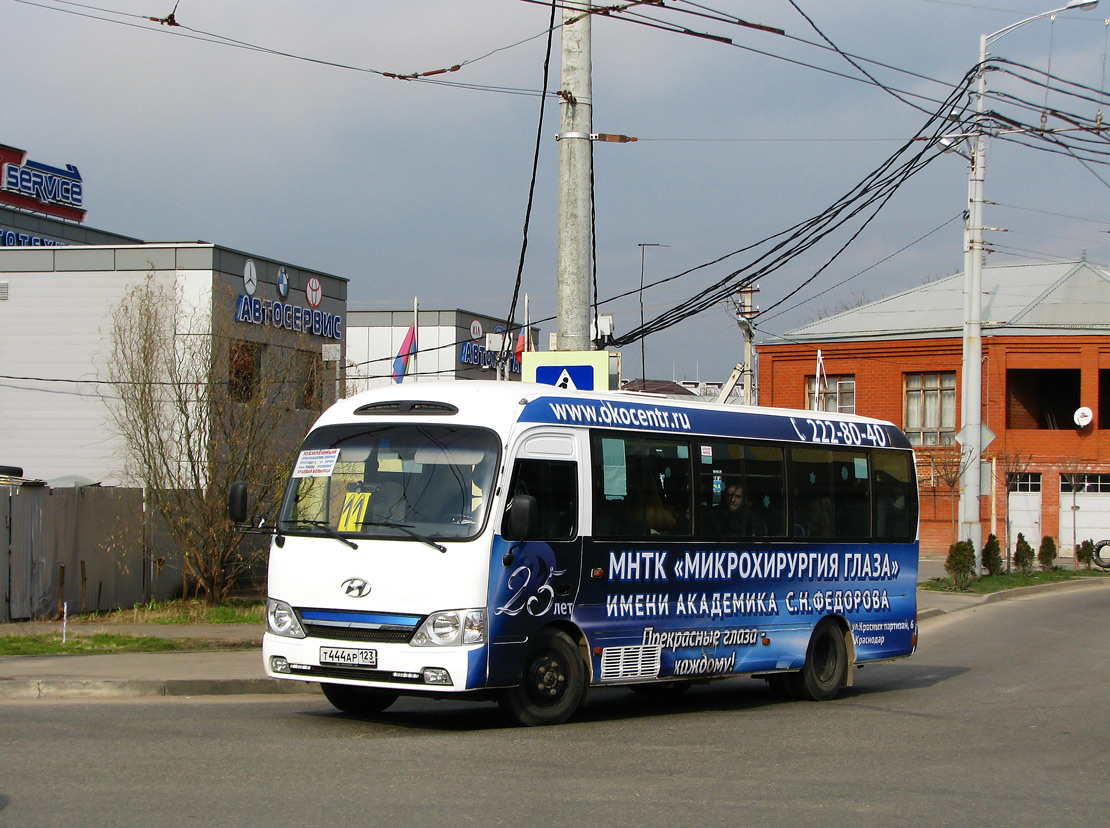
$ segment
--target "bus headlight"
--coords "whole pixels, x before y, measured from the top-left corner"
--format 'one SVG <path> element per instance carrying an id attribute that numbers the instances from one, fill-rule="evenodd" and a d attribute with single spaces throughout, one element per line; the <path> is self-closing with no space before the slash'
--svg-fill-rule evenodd
<path id="1" fill-rule="evenodd" d="M 298 638 L 305 638 L 305 634 L 291 606 L 285 602 L 268 598 L 266 615 L 268 631 L 279 636 Z"/>
<path id="2" fill-rule="evenodd" d="M 466 645 L 484 643 L 486 639 L 486 614 L 484 609 L 468 609 L 437 612 L 430 614 L 411 639 L 413 646 L 437 646 Z"/>

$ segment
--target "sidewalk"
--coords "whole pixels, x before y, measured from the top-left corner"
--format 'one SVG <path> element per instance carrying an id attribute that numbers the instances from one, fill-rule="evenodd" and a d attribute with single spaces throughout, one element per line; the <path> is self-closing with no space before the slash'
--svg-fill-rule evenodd
<path id="1" fill-rule="evenodd" d="M 90 699 L 171 696 L 319 693 L 318 684 L 270 679 L 264 675 L 260 645 L 263 629 L 254 625 L 100 625 L 83 623 L 69 626 L 71 633 L 77 627 L 82 635 L 102 631 L 159 637 L 188 637 L 242 644 L 245 649 L 187 652 L 0 657 L 0 700 L 47 698 L 79 698 Z M 1070 581 L 978 596 L 917 590 L 919 621 L 992 602 L 1012 599 L 1039 592 L 1096 585 L 1089 581 Z M 0 635 L 61 632 L 61 622 L 31 622 L 0 625 Z M 1104 589 L 1108 582 L 1099 582 Z"/>

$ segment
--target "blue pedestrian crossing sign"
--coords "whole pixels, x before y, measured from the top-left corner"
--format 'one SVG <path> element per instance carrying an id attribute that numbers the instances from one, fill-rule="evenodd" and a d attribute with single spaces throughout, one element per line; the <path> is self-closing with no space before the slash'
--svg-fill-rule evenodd
<path id="1" fill-rule="evenodd" d="M 558 388 L 568 390 L 595 390 L 593 365 L 576 365 L 556 366 L 537 366 L 536 373 L 536 383 L 552 385 Z"/>
<path id="2" fill-rule="evenodd" d="M 545 352 L 524 352 L 523 358 L 522 380 L 549 385 L 568 390 L 610 390 L 610 354 L 605 351 L 549 351 Z"/>

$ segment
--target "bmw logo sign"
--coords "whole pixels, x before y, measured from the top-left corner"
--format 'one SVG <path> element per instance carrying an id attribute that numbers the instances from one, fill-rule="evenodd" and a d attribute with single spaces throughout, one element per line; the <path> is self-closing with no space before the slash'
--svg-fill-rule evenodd
<path id="1" fill-rule="evenodd" d="M 289 278 L 285 267 L 280 267 L 278 273 L 277 288 L 279 296 L 283 298 L 288 296 L 290 288 Z"/>

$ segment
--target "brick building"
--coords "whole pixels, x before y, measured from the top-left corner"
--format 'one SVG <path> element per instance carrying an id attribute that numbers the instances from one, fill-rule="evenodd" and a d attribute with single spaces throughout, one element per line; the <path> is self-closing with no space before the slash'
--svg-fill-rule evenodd
<path id="1" fill-rule="evenodd" d="M 983 450 L 981 515 L 985 534 L 993 532 L 1011 552 L 1019 531 L 1036 548 L 1044 534 L 1056 538 L 1062 558 L 1073 555 L 1075 542 L 1110 537 L 1110 270 L 1084 261 L 987 266 L 982 272 L 983 400 L 982 421 L 996 436 Z M 961 273 L 806 325 L 777 340 L 758 343 L 760 405 L 844 411 L 886 419 L 902 427 L 916 447 L 921 494 L 921 550 L 942 553 L 955 538 L 960 451 L 955 439 L 959 426 L 965 280 Z M 826 382 L 816 383 L 819 351 Z"/>

